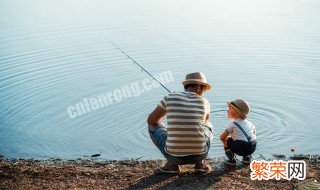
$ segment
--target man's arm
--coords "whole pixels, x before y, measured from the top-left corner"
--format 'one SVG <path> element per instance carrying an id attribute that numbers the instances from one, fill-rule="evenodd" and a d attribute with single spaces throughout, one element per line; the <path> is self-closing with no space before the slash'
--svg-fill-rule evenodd
<path id="1" fill-rule="evenodd" d="M 159 106 L 157 106 L 154 111 L 150 114 L 147 121 L 149 125 L 161 124 L 162 117 L 163 118 L 166 114 L 166 110 L 165 110 Z"/>

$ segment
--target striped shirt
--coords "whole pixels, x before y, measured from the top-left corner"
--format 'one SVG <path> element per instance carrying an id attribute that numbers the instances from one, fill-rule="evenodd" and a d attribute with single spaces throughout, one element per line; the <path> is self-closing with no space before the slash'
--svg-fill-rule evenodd
<path id="1" fill-rule="evenodd" d="M 205 125 L 206 115 L 210 113 L 210 106 L 207 100 L 193 92 L 183 92 L 179 93 L 172 93 L 164 97 L 164 99 L 158 105 L 166 111 L 168 125 L 167 128 L 167 133 L 166 150 L 170 155 L 177 156 L 198 155 L 204 153 L 207 149 L 205 134 Z"/>

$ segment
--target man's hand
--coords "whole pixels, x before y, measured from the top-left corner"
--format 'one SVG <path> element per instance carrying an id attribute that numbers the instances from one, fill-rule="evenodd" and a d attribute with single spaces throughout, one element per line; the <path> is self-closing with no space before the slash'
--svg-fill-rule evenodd
<path id="1" fill-rule="evenodd" d="M 159 106 L 157 106 L 155 110 L 150 114 L 147 121 L 149 125 L 151 125 L 160 124 L 162 119 L 166 114 L 166 110 L 165 110 Z"/>

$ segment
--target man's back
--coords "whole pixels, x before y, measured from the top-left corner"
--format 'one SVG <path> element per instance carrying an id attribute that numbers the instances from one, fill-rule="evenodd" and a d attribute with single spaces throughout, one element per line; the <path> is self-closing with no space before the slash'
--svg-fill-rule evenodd
<path id="1" fill-rule="evenodd" d="M 192 92 L 184 92 L 180 93 L 172 93 L 167 96 L 160 102 L 159 106 L 166 110 L 168 123 L 167 132 L 166 151 L 170 154 L 174 156 L 178 156 L 197 155 L 201 154 L 207 150 L 206 141 L 204 131 L 208 103 L 206 99 Z"/>

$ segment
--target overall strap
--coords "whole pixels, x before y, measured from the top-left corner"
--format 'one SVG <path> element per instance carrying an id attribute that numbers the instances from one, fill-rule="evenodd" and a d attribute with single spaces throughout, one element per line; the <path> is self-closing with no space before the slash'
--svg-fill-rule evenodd
<path id="1" fill-rule="evenodd" d="M 243 133 L 246 137 L 249 143 L 251 141 L 251 137 L 248 136 L 248 135 L 241 126 L 241 125 L 236 122 L 233 122 L 235 125 L 239 127 L 239 128 Z"/>

